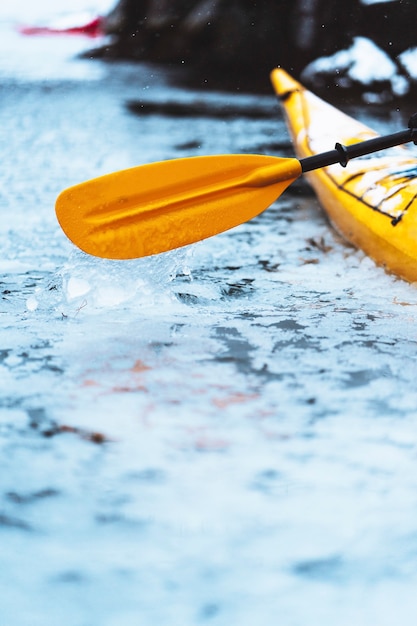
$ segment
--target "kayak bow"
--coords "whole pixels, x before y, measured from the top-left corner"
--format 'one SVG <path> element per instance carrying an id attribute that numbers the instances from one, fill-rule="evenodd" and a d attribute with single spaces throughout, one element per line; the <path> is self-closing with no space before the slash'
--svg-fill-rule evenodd
<path id="1" fill-rule="evenodd" d="M 308 167 L 302 167 L 331 222 L 343 236 L 388 271 L 411 282 L 417 282 L 417 159 L 409 149 L 402 147 L 361 158 L 345 167 L 333 163 L 311 172 Z M 352 144 L 381 139 L 376 132 L 313 94 L 281 69 L 275 69 L 271 75 L 272 83 L 284 109 L 296 152 L 302 164 L 329 147 L 336 136 L 348 149 Z M 346 165 L 343 161 L 343 145 L 338 143 L 335 149 L 341 151 L 341 164 Z"/>

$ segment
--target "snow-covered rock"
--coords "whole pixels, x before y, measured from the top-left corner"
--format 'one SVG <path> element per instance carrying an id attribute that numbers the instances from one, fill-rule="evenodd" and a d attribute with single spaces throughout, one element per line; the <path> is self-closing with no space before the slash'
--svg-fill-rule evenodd
<path id="1" fill-rule="evenodd" d="M 410 90 L 410 79 L 417 76 L 417 48 L 413 55 L 404 53 L 403 64 L 404 68 L 408 65 L 413 69 L 414 75 L 409 71 L 410 78 L 404 75 L 398 64 L 393 61 L 390 56 L 369 39 L 364 37 L 355 37 L 351 47 L 326 57 L 321 57 L 307 65 L 302 74 L 302 79 L 314 86 L 319 88 L 332 83 L 335 87 L 354 89 L 360 89 L 366 101 L 378 102 L 385 101 L 394 97 L 404 97 Z"/>

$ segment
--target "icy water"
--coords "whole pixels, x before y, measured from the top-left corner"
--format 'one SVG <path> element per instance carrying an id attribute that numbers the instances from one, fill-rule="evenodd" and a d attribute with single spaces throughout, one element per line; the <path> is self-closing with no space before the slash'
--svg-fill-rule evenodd
<path id="1" fill-rule="evenodd" d="M 74 60 L 74 54 L 89 44 L 76 38 L 21 38 L 2 24 L 0 66 L 0 297 L 0 625 L 9 626 L 270 625 L 307 626 L 415 624 L 417 605 L 417 435 L 416 344 L 417 293 L 415 287 L 386 274 L 361 253 L 347 245 L 331 230 L 306 184 L 298 183 L 260 217 L 230 232 L 182 250 L 143 260 L 113 262 L 92 258 L 76 250 L 59 229 L 54 212 L 55 197 L 63 188 L 103 173 L 156 160 L 200 154 L 246 152 L 293 155 L 284 122 L 273 96 L 192 92 L 170 86 L 161 72 L 153 67 Z M 215 116 L 181 118 L 159 113 L 137 116 L 125 104 L 141 99 L 153 105 L 169 102 L 242 107 L 241 113 L 225 120 Z M 407 124 L 407 115 L 359 108 L 349 110 L 381 131 L 395 131 Z M 254 109 L 266 114 L 251 118 Z"/>

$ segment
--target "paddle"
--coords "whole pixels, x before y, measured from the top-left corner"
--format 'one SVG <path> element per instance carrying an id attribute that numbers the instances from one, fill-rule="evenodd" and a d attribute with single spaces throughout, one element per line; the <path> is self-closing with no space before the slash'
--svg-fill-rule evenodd
<path id="1" fill-rule="evenodd" d="M 346 146 L 337 143 L 334 150 L 302 159 L 276 157 L 260 155 L 228 155 L 195 157 L 152 163 L 113 173 L 85 182 L 65 190 L 59 196 L 56 203 L 57 218 L 62 228 L 71 241 L 85 252 L 99 257 L 113 259 L 130 259 L 156 254 L 193 243 L 227 230 L 253 218 L 264 210 L 275 200 L 303 173 L 337 163 L 345 166 L 350 159 L 412 141 L 417 142 L 417 113 L 411 118 L 408 130 Z"/>

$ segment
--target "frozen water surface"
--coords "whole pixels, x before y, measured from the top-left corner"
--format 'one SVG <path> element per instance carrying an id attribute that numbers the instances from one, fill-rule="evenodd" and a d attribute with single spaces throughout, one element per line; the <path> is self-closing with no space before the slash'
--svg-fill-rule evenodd
<path id="1" fill-rule="evenodd" d="M 345 244 L 327 223 L 306 184 L 298 183 L 260 217 L 229 232 L 182 250 L 143 260 L 112 262 L 89 257 L 74 249 L 59 229 L 54 212 L 54 200 L 62 188 L 107 172 L 155 160 L 198 154 L 248 152 L 293 155 L 283 120 L 274 98 L 222 93 L 208 96 L 213 103 L 268 107 L 272 115 L 255 119 L 242 115 L 224 121 L 215 117 L 176 118 L 165 115 L 134 116 L 124 105 L 129 100 L 194 102 L 207 96 L 169 85 L 160 70 L 150 66 L 110 65 L 73 59 L 75 53 L 89 45 L 84 39 L 22 38 L 2 24 L 0 76 L 0 206 L 0 316 L 0 623 L 9 626 L 251 625 L 320 626 L 414 624 L 417 606 L 417 440 L 416 339 L 417 294 L 415 287 L 384 273 L 362 254 Z M 352 113 L 388 133 L 407 124 L 407 115 L 360 108 Z"/>

